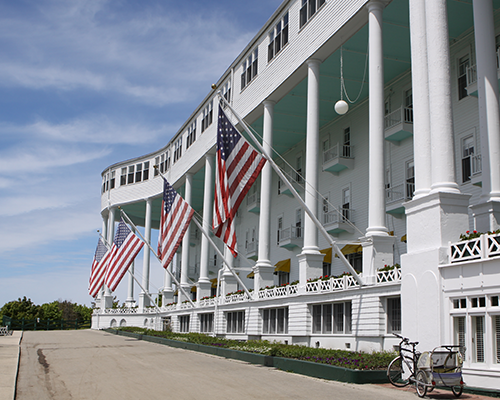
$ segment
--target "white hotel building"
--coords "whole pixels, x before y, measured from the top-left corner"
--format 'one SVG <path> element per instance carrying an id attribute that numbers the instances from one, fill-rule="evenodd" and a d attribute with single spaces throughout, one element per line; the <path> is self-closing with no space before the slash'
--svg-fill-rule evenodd
<path id="1" fill-rule="evenodd" d="M 327 241 L 267 162 L 266 166 L 239 209 L 237 221 L 238 258 L 228 257 L 251 292 L 252 298 L 243 293 L 229 294 L 241 288 L 193 222 L 171 266 L 183 289 L 192 295 L 194 307 L 179 292 L 169 275 L 156 285 L 163 286 L 161 312 L 150 306 L 147 295 L 140 293 L 136 308 L 110 309 L 112 294 L 105 290 L 93 318 L 93 328 L 127 325 L 161 328 L 167 321 L 176 332 L 202 332 L 240 339 L 270 339 L 295 344 L 357 350 L 390 350 L 399 341 L 391 334 L 396 331 L 419 342 L 421 351 L 446 343 L 465 344 L 464 379 L 469 386 L 498 389 L 500 380 L 500 235 L 486 233 L 500 228 L 500 121 L 499 94 L 500 0 L 285 0 L 228 69 L 166 146 L 153 153 L 111 165 L 103 173 L 101 212 L 105 236 L 112 240 L 120 206 L 150 240 L 152 228 L 158 230 L 163 182 L 152 166 L 158 165 L 174 188 L 187 200 L 208 227 L 212 216 L 219 89 L 243 120 L 264 138 L 264 147 L 274 148 L 274 160 L 290 178 L 307 205 L 335 239 L 352 266 L 360 273 L 361 281 L 347 274 L 342 259 L 332 254 Z M 136 271 L 142 263 L 143 287 L 149 291 L 150 252 L 135 261 Z M 352 102 L 346 114 L 337 114 L 334 108 L 341 97 Z M 460 242 L 460 235 L 475 230 L 486 234 Z M 227 113 L 240 131 L 244 130 L 231 113 Z M 128 302 L 134 304 L 132 288 Z M 383 268 L 399 264 L 401 268 Z"/>

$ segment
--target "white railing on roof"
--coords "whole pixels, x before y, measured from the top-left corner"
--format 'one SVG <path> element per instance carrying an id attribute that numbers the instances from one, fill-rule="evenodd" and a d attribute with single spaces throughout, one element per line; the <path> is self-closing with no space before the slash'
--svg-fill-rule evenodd
<path id="1" fill-rule="evenodd" d="M 176 309 L 177 307 L 177 303 L 174 303 L 166 306 L 162 306 L 161 309 L 160 307 L 161 311 L 171 311 Z"/>
<path id="2" fill-rule="evenodd" d="M 346 158 L 354 158 L 353 153 L 353 147 L 348 145 L 340 145 L 338 142 L 337 144 L 333 146 L 329 149 L 323 152 L 323 163 L 325 163 L 331 160 L 339 157 Z"/>
<path id="3" fill-rule="evenodd" d="M 479 237 L 454 243 L 450 243 L 449 251 L 450 263 L 490 258 L 500 256 L 500 234 L 483 234 Z"/>
<path id="4" fill-rule="evenodd" d="M 384 129 L 388 129 L 403 122 L 411 124 L 413 123 L 413 109 L 410 107 L 401 107 L 388 114 L 384 117 Z"/>
<path id="5" fill-rule="evenodd" d="M 223 303 L 226 304 L 237 303 L 247 301 L 249 300 L 248 296 L 244 291 L 243 293 L 239 293 L 223 296 L 222 299 Z"/>
<path id="6" fill-rule="evenodd" d="M 386 271 L 377 271 L 377 283 L 389 283 L 401 281 L 401 268 L 394 268 L 394 269 Z"/>
<path id="7" fill-rule="evenodd" d="M 285 286 L 276 287 L 265 289 L 259 290 L 258 295 L 258 299 L 268 299 L 281 297 L 285 297 L 298 294 L 298 285 L 287 285 Z"/>
<path id="8" fill-rule="evenodd" d="M 106 314 L 132 314 L 137 313 L 137 308 L 107 308 L 109 309 L 105 309 L 104 312 Z"/>

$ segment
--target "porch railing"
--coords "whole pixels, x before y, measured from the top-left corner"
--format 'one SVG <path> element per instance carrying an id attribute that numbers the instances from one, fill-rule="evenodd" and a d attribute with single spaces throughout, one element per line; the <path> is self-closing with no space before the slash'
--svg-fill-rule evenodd
<path id="1" fill-rule="evenodd" d="M 325 163 L 331 160 L 339 157 L 344 158 L 354 158 L 353 151 L 353 147 L 348 145 L 340 145 L 338 142 L 337 144 L 333 146 L 329 149 L 323 152 L 323 163 Z"/>
<path id="2" fill-rule="evenodd" d="M 449 252 L 450 261 L 451 263 L 468 261 L 473 260 L 487 259 L 500 256 L 500 234 L 483 234 L 479 237 L 454 243 L 450 243 Z"/>
<path id="3" fill-rule="evenodd" d="M 388 129 L 403 122 L 413 124 L 413 109 L 410 107 L 404 107 L 402 106 L 396 110 L 386 115 L 384 119 L 384 129 Z"/>

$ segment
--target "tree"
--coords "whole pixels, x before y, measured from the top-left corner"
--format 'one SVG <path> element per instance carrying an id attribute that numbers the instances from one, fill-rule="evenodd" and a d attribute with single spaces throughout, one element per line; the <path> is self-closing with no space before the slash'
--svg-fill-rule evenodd
<path id="1" fill-rule="evenodd" d="M 25 295 L 22 299 L 20 298 L 16 301 L 12 301 L 7 303 L 1 308 L 0 313 L 3 316 L 7 316 L 14 319 L 23 319 L 21 318 L 30 319 L 43 318 L 43 311 L 41 306 L 35 305 L 29 298 L 28 300 Z"/>
<path id="2" fill-rule="evenodd" d="M 56 320 L 62 319 L 62 312 L 59 306 L 59 301 L 54 301 L 51 303 L 46 303 L 41 305 L 42 311 L 43 309 L 43 319 L 47 319 Z"/>

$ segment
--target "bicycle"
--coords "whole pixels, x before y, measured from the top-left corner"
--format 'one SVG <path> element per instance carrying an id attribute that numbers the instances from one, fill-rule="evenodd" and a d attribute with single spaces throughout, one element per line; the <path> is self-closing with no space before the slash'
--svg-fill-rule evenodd
<path id="1" fill-rule="evenodd" d="M 415 350 L 419 342 L 410 342 L 409 339 L 394 333 L 395 336 L 401 339 L 399 346 L 399 355 L 390 362 L 387 371 L 387 375 L 391 384 L 397 387 L 404 387 L 416 381 L 417 363 L 421 353 Z M 413 347 L 411 349 L 407 348 L 409 346 Z"/>

